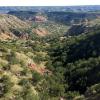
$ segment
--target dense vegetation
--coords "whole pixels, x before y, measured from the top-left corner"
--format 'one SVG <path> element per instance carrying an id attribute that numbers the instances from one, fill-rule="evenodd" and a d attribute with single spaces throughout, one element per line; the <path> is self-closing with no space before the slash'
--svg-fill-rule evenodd
<path id="1" fill-rule="evenodd" d="M 63 74 L 64 79 L 63 80 L 66 85 L 67 83 L 67 87 L 65 89 L 66 92 L 72 91 L 73 94 L 73 91 L 79 92 L 80 94 L 84 94 L 88 87 L 89 87 L 100 82 L 100 78 L 99 74 L 100 70 L 99 68 L 100 64 L 99 62 L 100 58 L 100 52 L 99 54 L 100 47 L 99 43 L 100 43 L 99 39 L 100 37 L 100 31 L 98 30 L 94 31 L 90 32 L 92 33 L 84 34 L 67 38 L 63 40 L 62 41 L 58 39 L 55 43 L 54 42 L 53 44 L 51 40 L 51 47 L 49 50 L 49 54 L 52 62 L 53 67 L 50 67 L 50 69 L 59 73 L 59 68 L 61 72 L 61 70 L 64 70 L 62 76 Z M 93 100 L 95 100 L 94 98 Z"/>
<path id="2" fill-rule="evenodd" d="M 18 37 L 21 35 L 21 32 L 29 34 L 27 39 L 20 38 L 16 38 L 8 40 L 0 40 L 0 100 L 57 100 L 61 99 L 68 100 L 99 100 L 100 96 L 100 41 L 100 26 L 98 25 L 93 25 L 91 26 L 83 24 L 74 25 L 70 28 L 68 32 L 66 32 L 69 27 L 62 23 L 62 24 L 57 23 L 49 21 L 48 22 L 42 23 L 38 23 L 36 22 L 32 23 L 28 29 L 24 29 L 22 30 L 17 28 L 11 29 L 12 33 Z M 47 30 L 52 33 L 42 37 L 35 34 L 34 35 L 33 29 L 37 29 L 40 27 L 44 28 Z M 28 16 L 30 16 L 31 13 L 29 12 Z M 56 18 L 59 19 L 60 21 L 60 18 Z M 59 15 L 62 16 L 62 14 Z"/>

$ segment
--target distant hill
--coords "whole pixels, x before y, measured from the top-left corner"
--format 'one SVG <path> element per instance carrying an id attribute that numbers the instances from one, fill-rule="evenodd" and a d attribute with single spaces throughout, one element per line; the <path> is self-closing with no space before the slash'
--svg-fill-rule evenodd
<path id="1" fill-rule="evenodd" d="M 15 11 L 29 11 L 42 12 L 51 12 L 56 11 L 60 12 L 58 11 L 69 12 L 91 12 L 92 10 L 92 12 L 96 11 L 100 11 L 100 6 L 98 5 L 94 5 L 86 6 L 88 5 L 84 6 L 61 6 L 63 7 L 59 6 L 53 6 L 47 7 L 49 6 L 42 7 L 44 6 L 31 7 L 33 6 L 29 7 L 24 7 L 26 6 L 22 7 L 21 6 L 17 7 L 0 7 L 0 12 L 4 12 Z"/>
<path id="2" fill-rule="evenodd" d="M 42 16 L 46 17 L 48 21 L 52 21 L 58 23 L 67 25 L 78 24 L 91 21 L 100 17 L 100 13 L 98 12 L 60 12 L 62 11 L 56 12 L 58 11 L 54 12 L 56 11 L 50 12 L 44 12 L 38 13 L 40 12 L 26 11 L 11 11 L 7 13 L 13 15 L 14 15 L 23 20 L 28 20 L 33 19 L 39 14 L 41 16 Z M 35 20 L 30 20 L 33 21 Z"/>

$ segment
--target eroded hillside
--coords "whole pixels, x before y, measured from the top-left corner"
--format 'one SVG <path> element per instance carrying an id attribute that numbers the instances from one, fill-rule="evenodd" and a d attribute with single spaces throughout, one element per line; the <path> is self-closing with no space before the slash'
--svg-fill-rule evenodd
<path id="1" fill-rule="evenodd" d="M 11 39 L 17 37 L 16 33 L 15 35 L 13 31 L 14 30 L 19 30 L 19 31 L 27 29 L 31 26 L 27 24 L 29 23 L 27 23 L 21 20 L 14 16 L 6 14 L 0 14 L 0 39 Z"/>

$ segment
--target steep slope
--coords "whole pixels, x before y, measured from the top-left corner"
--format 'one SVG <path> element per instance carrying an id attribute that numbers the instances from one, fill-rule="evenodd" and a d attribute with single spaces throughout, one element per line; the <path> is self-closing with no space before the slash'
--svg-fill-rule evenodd
<path id="1" fill-rule="evenodd" d="M 10 39 L 17 36 L 16 35 L 15 33 L 14 35 L 14 30 L 19 30 L 19 31 L 27 29 L 30 27 L 26 22 L 22 21 L 16 17 L 11 15 L 5 14 L 0 14 L 0 39 Z"/>
<path id="2" fill-rule="evenodd" d="M 74 36 L 79 35 L 84 33 L 87 34 L 94 31 L 98 30 L 100 26 L 100 18 L 97 18 L 93 20 L 88 22 L 88 23 L 85 22 L 80 24 L 76 24 L 72 25 L 66 33 L 65 35 L 68 36 Z"/>

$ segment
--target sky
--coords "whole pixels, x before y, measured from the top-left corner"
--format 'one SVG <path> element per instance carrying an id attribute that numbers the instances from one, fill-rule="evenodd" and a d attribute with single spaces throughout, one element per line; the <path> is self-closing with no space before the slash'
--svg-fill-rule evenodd
<path id="1" fill-rule="evenodd" d="M 100 0 L 0 0 L 0 6 L 65 6 L 80 5 L 100 5 Z"/>

